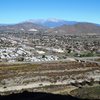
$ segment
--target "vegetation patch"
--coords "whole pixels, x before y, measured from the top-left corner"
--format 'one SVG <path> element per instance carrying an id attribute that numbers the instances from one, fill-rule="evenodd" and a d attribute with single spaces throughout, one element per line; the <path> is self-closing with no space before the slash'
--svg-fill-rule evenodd
<path id="1" fill-rule="evenodd" d="M 71 91 L 71 94 L 74 96 L 84 99 L 90 99 L 91 100 L 96 99 L 100 99 L 100 86 L 93 86 L 89 87 L 85 87 L 81 88 Z"/>

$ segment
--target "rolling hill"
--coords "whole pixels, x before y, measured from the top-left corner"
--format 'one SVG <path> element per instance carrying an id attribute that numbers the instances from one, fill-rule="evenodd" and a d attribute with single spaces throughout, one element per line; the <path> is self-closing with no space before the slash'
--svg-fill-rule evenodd
<path id="1" fill-rule="evenodd" d="M 0 31 L 3 32 L 34 32 L 46 29 L 46 27 L 36 24 L 29 22 L 22 22 L 24 23 L 20 23 L 11 25 L 1 25 L 0 27 Z"/>
<path id="2" fill-rule="evenodd" d="M 42 33 L 44 33 L 54 35 L 100 35 L 100 25 L 92 23 L 84 22 L 67 21 L 61 20 L 51 19 L 53 20 L 34 20 L 26 21 L 22 23 L 15 24 L 9 25 L 1 25 L 0 23 L 0 32 L 17 32 L 15 33 L 19 32 L 30 33 L 30 32 L 32 33 L 42 31 Z"/>
<path id="3" fill-rule="evenodd" d="M 96 35 L 94 34 L 99 35 L 100 35 L 100 26 L 96 24 L 83 22 L 78 23 L 73 25 L 62 25 L 62 26 L 51 29 L 48 30 L 48 33 L 53 34 L 64 35 L 68 34 L 73 35 L 71 34 L 78 35 Z"/>

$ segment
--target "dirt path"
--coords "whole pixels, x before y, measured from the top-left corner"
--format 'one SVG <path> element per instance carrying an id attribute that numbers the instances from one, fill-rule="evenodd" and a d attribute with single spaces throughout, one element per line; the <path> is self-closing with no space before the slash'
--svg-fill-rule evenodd
<path id="1" fill-rule="evenodd" d="M 55 91 L 52 93 L 57 94 L 70 94 L 71 91 L 77 89 L 77 87 L 72 86 L 68 86 L 67 88 L 60 90 Z"/>

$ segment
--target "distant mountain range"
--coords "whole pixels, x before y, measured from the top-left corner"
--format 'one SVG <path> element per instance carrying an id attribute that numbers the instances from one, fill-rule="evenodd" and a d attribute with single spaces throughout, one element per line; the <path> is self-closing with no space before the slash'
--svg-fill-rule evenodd
<path id="1" fill-rule="evenodd" d="M 85 22 L 84 22 L 68 21 L 56 19 L 52 19 L 44 20 L 41 19 L 37 20 L 30 20 L 16 24 L 9 25 L 7 24 L 8 25 L 4 24 L 0 24 L 0 32 L 36 32 L 43 31 L 44 33 L 46 32 L 48 34 L 61 34 L 59 35 L 66 34 L 88 34 L 92 35 L 90 34 L 99 34 L 100 36 L 100 25 L 98 24 L 91 23 Z"/>
<path id="2" fill-rule="evenodd" d="M 32 20 L 32 19 L 27 21 L 27 22 L 31 22 L 37 24 L 47 27 L 52 28 L 60 26 L 65 24 L 66 25 L 73 25 L 77 23 L 78 22 L 72 21 L 67 21 L 53 18 L 52 19 L 48 19 L 46 20 L 42 19 L 36 20 Z"/>

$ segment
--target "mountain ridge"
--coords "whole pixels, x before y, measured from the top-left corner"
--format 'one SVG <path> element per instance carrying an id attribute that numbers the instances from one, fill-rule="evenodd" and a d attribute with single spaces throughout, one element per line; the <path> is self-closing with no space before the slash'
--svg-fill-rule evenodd
<path id="1" fill-rule="evenodd" d="M 77 35 L 82 34 L 86 35 L 89 34 L 95 34 L 100 35 L 100 25 L 95 23 L 85 22 L 81 22 L 69 21 L 69 24 L 67 20 L 66 22 L 63 20 L 52 19 L 50 20 L 42 22 L 44 21 L 42 20 L 41 19 L 39 23 L 39 19 L 36 23 L 33 23 L 32 19 L 31 21 L 25 21 L 20 23 L 14 24 L 0 25 L 0 32 L 24 32 L 28 33 L 29 32 L 34 32 L 32 33 L 42 31 L 44 33 L 46 32 L 48 34 L 53 34 L 51 35 L 55 34 L 57 35 L 61 34 L 59 35 L 76 34 L 74 35 L 79 34 Z M 46 25 L 53 26 L 51 27 L 49 27 Z M 44 23 L 45 25 L 41 25 Z M 55 27 L 53 27 L 55 25 L 57 26 Z"/>
<path id="2" fill-rule="evenodd" d="M 53 18 L 51 19 L 46 19 L 32 20 L 32 19 L 27 21 L 27 22 L 31 22 L 37 24 L 47 27 L 52 28 L 60 26 L 65 24 L 68 25 L 73 25 L 77 23 L 76 21 L 68 21 L 61 19 L 57 19 Z"/>
<path id="3" fill-rule="evenodd" d="M 93 35 L 97 34 L 95 35 L 100 35 L 100 26 L 97 25 L 97 24 L 85 22 L 80 22 L 74 25 L 64 25 L 51 29 L 48 30 L 48 33 L 55 34 L 64 35 L 69 34 L 73 35 L 72 34 L 76 35 L 85 34 L 83 35 L 95 34 Z"/>

